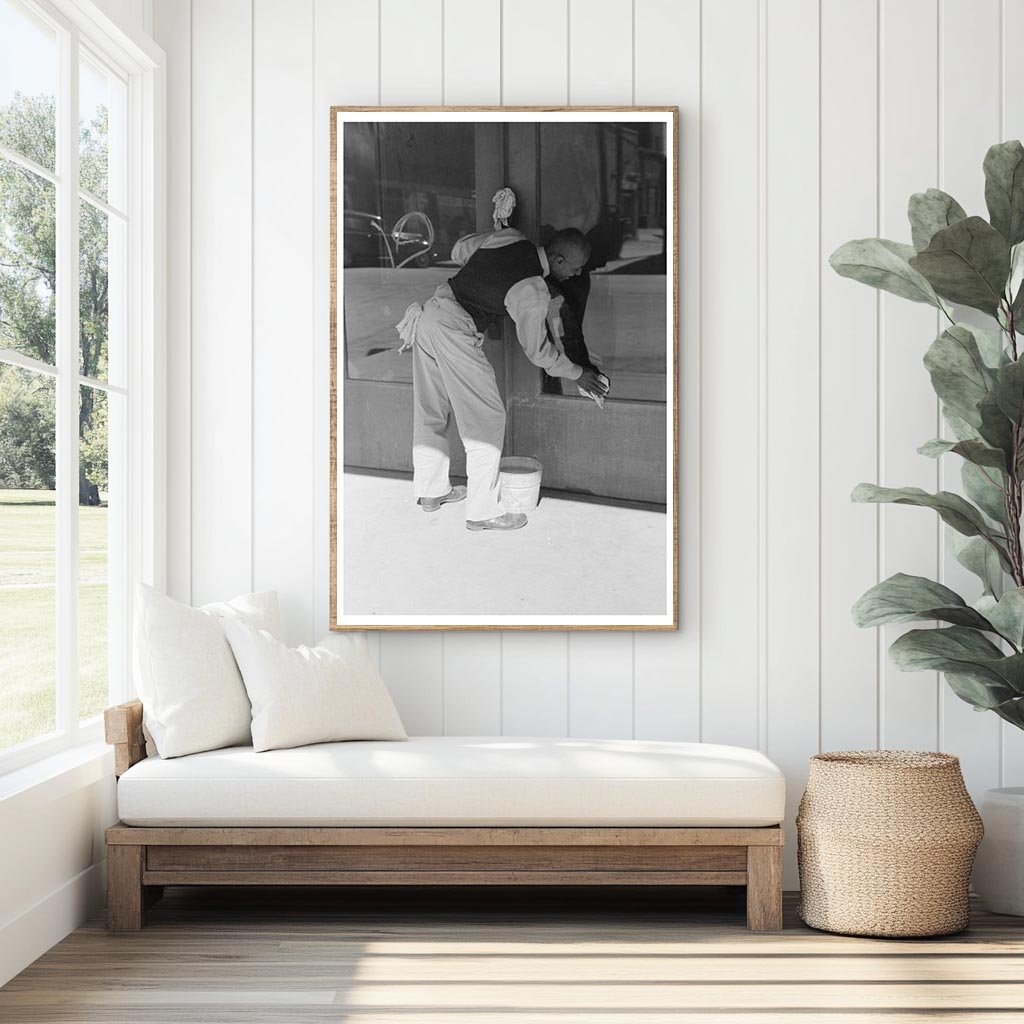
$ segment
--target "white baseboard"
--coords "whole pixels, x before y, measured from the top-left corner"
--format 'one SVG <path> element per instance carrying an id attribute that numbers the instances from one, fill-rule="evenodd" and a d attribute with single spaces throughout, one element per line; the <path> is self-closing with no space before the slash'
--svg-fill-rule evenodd
<path id="1" fill-rule="evenodd" d="M 81 925 L 106 902 L 106 875 L 107 863 L 105 859 L 81 872 L 47 896 L 0 927 L 0 985 L 4 985 L 44 953 Z"/>

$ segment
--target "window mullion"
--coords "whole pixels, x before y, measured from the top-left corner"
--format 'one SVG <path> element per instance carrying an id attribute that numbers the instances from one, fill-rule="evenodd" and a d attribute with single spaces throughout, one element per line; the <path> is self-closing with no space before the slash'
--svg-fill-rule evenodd
<path id="1" fill-rule="evenodd" d="M 57 686 L 57 728 L 68 734 L 77 733 L 79 712 L 78 592 L 79 418 L 79 272 L 79 244 L 78 43 L 77 30 L 60 31 L 60 92 L 57 121 L 57 161 L 59 184 L 57 190 L 57 572 L 58 589 Z"/>

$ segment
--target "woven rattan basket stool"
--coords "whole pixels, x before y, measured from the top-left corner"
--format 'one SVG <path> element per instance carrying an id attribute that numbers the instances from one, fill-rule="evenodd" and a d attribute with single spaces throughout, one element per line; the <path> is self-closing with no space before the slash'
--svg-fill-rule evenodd
<path id="1" fill-rule="evenodd" d="M 967 927 L 969 920 L 969 882 L 975 852 L 983 834 L 982 821 L 964 786 L 958 759 L 948 754 L 882 750 L 824 753 L 811 758 L 808 782 L 797 816 L 799 869 L 801 888 L 799 915 L 812 928 L 850 935 L 890 937 L 923 937 L 955 933 Z"/>

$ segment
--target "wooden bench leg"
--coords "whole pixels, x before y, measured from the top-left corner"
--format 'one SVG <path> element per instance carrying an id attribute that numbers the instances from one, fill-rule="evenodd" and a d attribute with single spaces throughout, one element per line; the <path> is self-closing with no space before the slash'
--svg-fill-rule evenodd
<path id="1" fill-rule="evenodd" d="M 747 925 L 749 930 L 761 932 L 780 931 L 782 927 L 782 848 L 777 846 L 749 846 L 747 850 Z"/>
<path id="2" fill-rule="evenodd" d="M 140 845 L 108 845 L 108 929 L 114 932 L 139 931 L 143 925 L 145 896 L 142 880 L 144 853 L 145 848 Z"/>

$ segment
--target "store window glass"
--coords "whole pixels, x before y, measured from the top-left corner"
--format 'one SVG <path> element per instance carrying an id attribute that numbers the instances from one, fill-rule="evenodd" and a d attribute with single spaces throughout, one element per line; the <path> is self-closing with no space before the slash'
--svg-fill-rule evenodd
<path id="1" fill-rule="evenodd" d="M 540 242 L 546 241 L 556 230 L 572 226 L 586 233 L 593 249 L 584 273 L 566 283 L 552 299 L 562 306 L 560 343 L 575 362 L 587 360 L 611 378 L 610 400 L 666 402 L 668 388 L 666 338 L 668 315 L 666 149 L 663 123 L 540 123 Z M 576 389 L 562 380 L 545 378 L 544 391 L 555 394 L 576 394 Z"/>
<path id="2" fill-rule="evenodd" d="M 476 229 L 477 126 L 471 123 L 424 123 L 355 123 L 344 126 L 343 175 L 338 246 L 344 285 L 344 319 L 347 377 L 355 379 L 412 383 L 412 361 L 409 352 L 399 355 L 400 342 L 395 327 L 409 303 L 426 301 L 437 287 L 457 270 L 449 255 L 456 239 Z"/>

